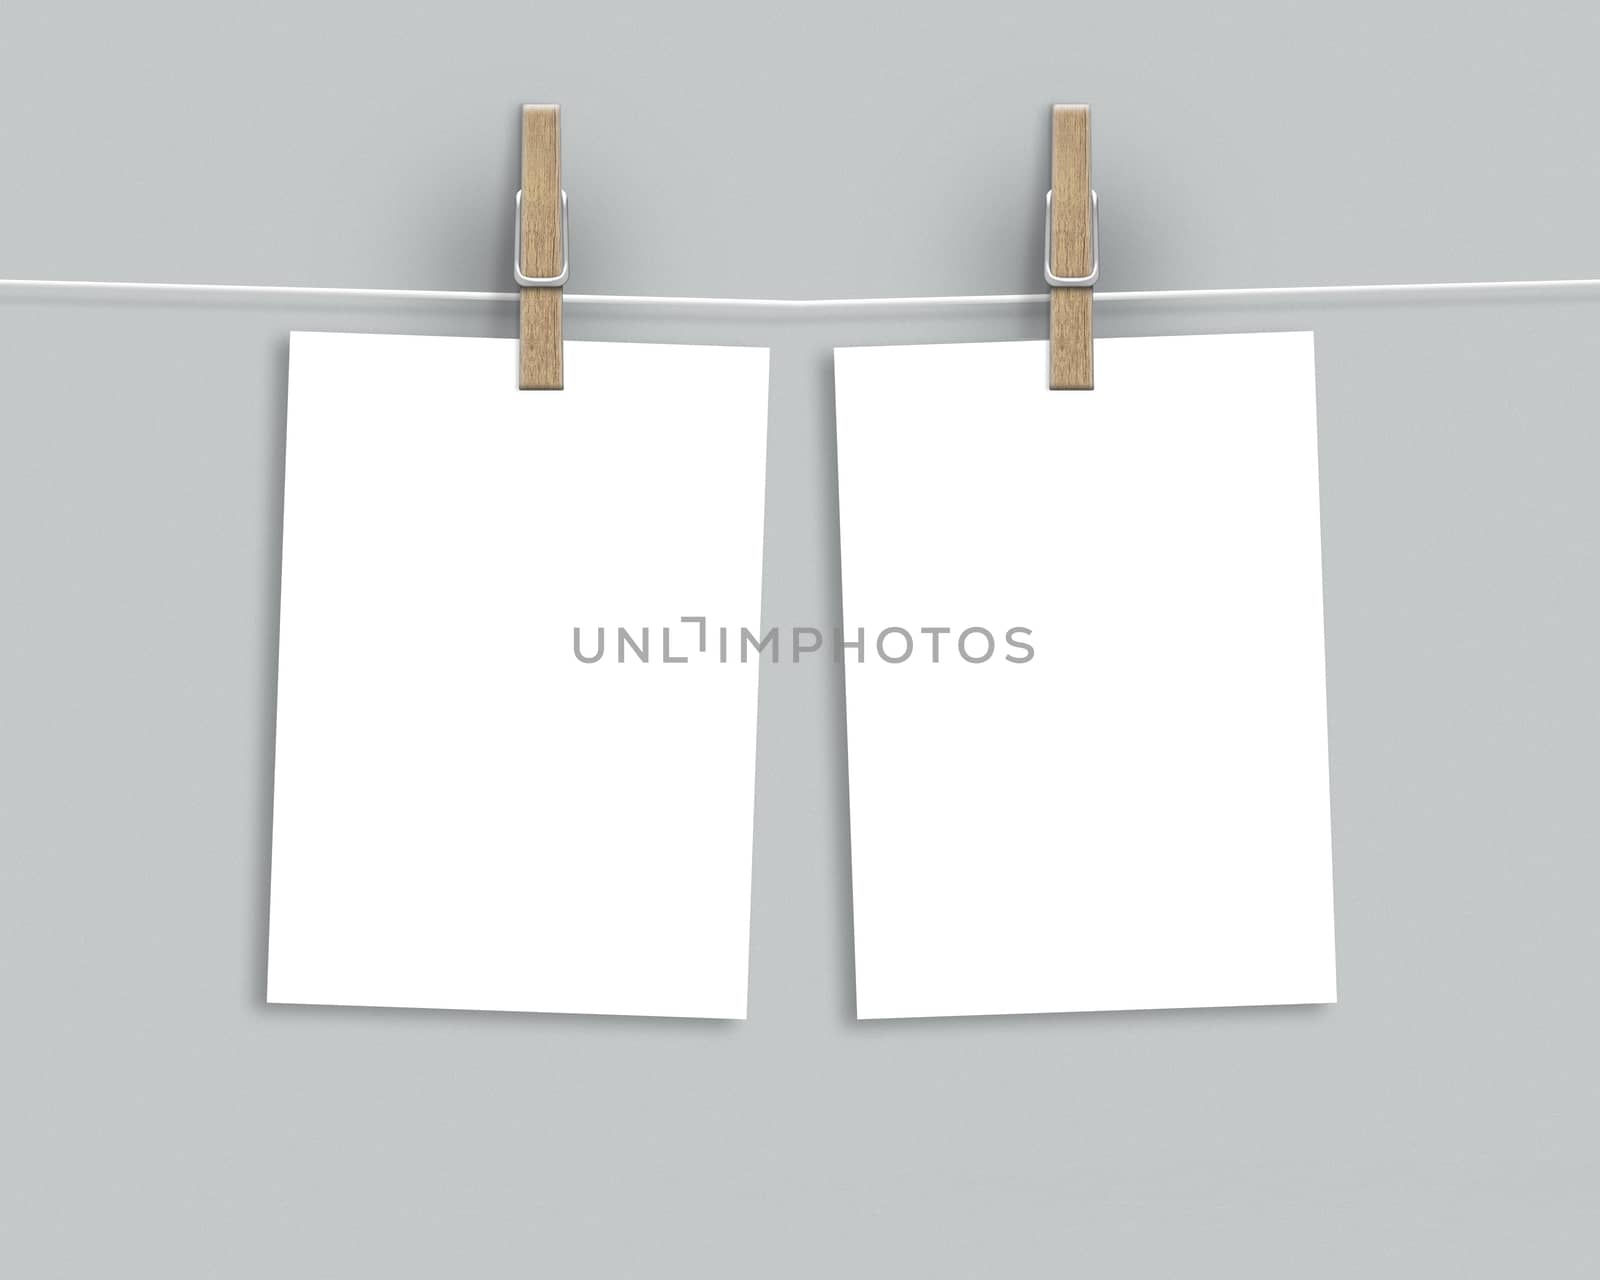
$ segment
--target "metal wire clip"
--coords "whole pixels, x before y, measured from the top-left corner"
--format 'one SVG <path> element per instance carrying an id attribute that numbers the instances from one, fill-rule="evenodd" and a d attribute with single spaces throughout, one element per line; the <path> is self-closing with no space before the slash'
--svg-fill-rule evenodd
<path id="1" fill-rule="evenodd" d="M 1099 248 L 1098 203 L 1097 193 L 1091 190 L 1090 270 L 1083 277 L 1058 277 L 1052 273 L 1052 254 L 1053 190 L 1047 190 L 1046 199 L 1044 279 L 1049 287 L 1056 288 L 1068 287 L 1073 288 L 1088 287 L 1097 283 L 1099 272 Z"/>
<path id="2" fill-rule="evenodd" d="M 548 288 L 561 287 L 567 282 L 569 271 L 569 245 L 567 194 L 563 188 L 560 193 L 560 222 L 561 264 L 558 274 L 550 277 L 530 277 L 524 274 L 521 255 L 522 245 L 522 192 L 519 187 L 515 197 L 514 248 L 513 262 L 515 283 L 524 288 Z"/>

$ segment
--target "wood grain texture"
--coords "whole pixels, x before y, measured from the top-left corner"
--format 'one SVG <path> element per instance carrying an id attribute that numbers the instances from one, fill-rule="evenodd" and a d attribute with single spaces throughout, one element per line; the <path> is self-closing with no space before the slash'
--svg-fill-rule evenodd
<path id="1" fill-rule="evenodd" d="M 523 271 L 529 276 L 545 277 L 557 275 L 561 267 L 560 216 L 561 167 L 560 108 L 554 105 L 527 105 L 522 109 L 522 219 L 520 227 Z M 563 385 L 563 290 L 559 288 L 522 288 L 520 300 L 519 353 L 519 387 L 524 390 L 560 390 Z"/>
<path id="2" fill-rule="evenodd" d="M 1091 267 L 1091 171 L 1090 108 L 1085 105 L 1055 105 L 1052 113 L 1052 172 L 1053 210 L 1050 242 L 1053 274 L 1072 277 L 1087 275 Z M 1093 388 L 1093 359 L 1092 288 L 1052 288 L 1050 292 L 1050 389 L 1055 390 L 1087 390 Z"/>

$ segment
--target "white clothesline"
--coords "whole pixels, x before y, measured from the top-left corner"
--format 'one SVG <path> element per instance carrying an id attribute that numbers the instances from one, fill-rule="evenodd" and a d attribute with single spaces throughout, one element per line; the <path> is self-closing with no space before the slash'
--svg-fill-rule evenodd
<path id="1" fill-rule="evenodd" d="M 1268 299 L 1287 301 L 1321 298 L 1426 298 L 1440 293 L 1473 296 L 1555 293 L 1600 293 L 1600 280 L 1458 280 L 1403 285 L 1292 285 L 1230 290 L 1173 290 L 1095 291 L 1095 302 L 1223 302 Z M 394 290 L 315 285 L 225 285 L 147 280 L 13 280 L 0 277 L 0 291 L 58 290 L 88 293 L 157 293 L 244 298 L 293 298 L 409 302 L 516 302 L 518 293 L 482 293 L 470 290 Z M 1044 293 L 998 293 L 936 298 L 654 298 L 606 293 L 567 293 L 565 301 L 579 307 L 667 307 L 671 309 L 764 310 L 771 312 L 848 312 L 879 310 L 917 310 L 926 307 L 963 307 L 970 310 L 1043 307 L 1050 296 Z"/>
<path id="2" fill-rule="evenodd" d="M 1491 296 L 1526 294 L 1578 294 L 1600 291 L 1600 279 L 1570 279 L 1356 284 L 1131 291 L 1095 291 L 1096 304 L 1275 300 L 1290 301 L 1323 298 L 1374 298 L 1397 299 L 1442 295 Z M 516 303 L 519 293 L 506 292 L 216 283 L 69 280 L 0 278 L 0 291 L 59 291 L 301 299 L 491 303 Z M 1046 306 L 1048 294 L 812 299 L 782 299 L 565 294 L 565 303 L 585 309 L 664 307 L 674 310 L 791 313 L 839 313 L 956 308 L 983 310 Z"/>

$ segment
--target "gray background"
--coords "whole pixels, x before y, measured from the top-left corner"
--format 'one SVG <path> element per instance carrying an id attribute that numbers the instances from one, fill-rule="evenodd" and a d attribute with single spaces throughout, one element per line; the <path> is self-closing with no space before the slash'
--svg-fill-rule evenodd
<path id="1" fill-rule="evenodd" d="M 1596 1273 L 1595 739 L 1600 714 L 1595 297 L 1101 307 L 1104 334 L 1314 327 L 1317 332 L 1341 1004 L 1337 1006 L 857 1024 L 852 1017 L 843 695 L 836 671 L 796 665 L 762 671 L 750 1021 L 741 1024 L 266 1006 L 262 1003 L 287 329 L 510 334 L 509 306 L 158 301 L 7 290 L 0 301 L 0 1268 L 16 1276 L 1588 1276 Z M 0 29 L 0 275 L 505 289 L 518 102 L 562 101 L 578 292 L 801 296 L 1033 291 L 1050 101 L 1092 101 L 1108 288 L 1595 275 L 1593 7 L 1543 4 L 1496 12 L 1388 4 L 872 6 L 326 5 L 291 0 L 249 14 L 213 4 L 13 8 Z M 829 626 L 840 608 L 829 345 L 1040 336 L 1038 313 L 727 318 L 572 307 L 570 337 L 773 344 L 764 621 Z"/>

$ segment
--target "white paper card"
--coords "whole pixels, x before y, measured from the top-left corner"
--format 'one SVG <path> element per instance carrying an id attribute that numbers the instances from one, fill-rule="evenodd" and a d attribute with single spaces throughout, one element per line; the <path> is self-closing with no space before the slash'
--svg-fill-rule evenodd
<path id="1" fill-rule="evenodd" d="M 758 666 L 709 662 L 662 663 L 658 626 L 690 611 L 756 621 L 760 606 L 767 372 L 766 350 L 567 342 L 565 391 L 518 392 L 515 341 L 296 332 L 291 341 L 268 986 L 269 1001 L 740 1018 L 745 1014 Z M 574 627 L 588 652 L 616 627 L 657 632 L 652 662 L 577 661 Z"/>
<path id="2" fill-rule="evenodd" d="M 1309 332 L 1099 340 L 1093 392 L 1049 392 L 1044 342 L 837 350 L 836 368 L 845 638 L 865 632 L 861 651 L 845 650 L 858 1013 L 860 1018 L 1332 1002 L 1335 988 L 1313 345 Z"/>

